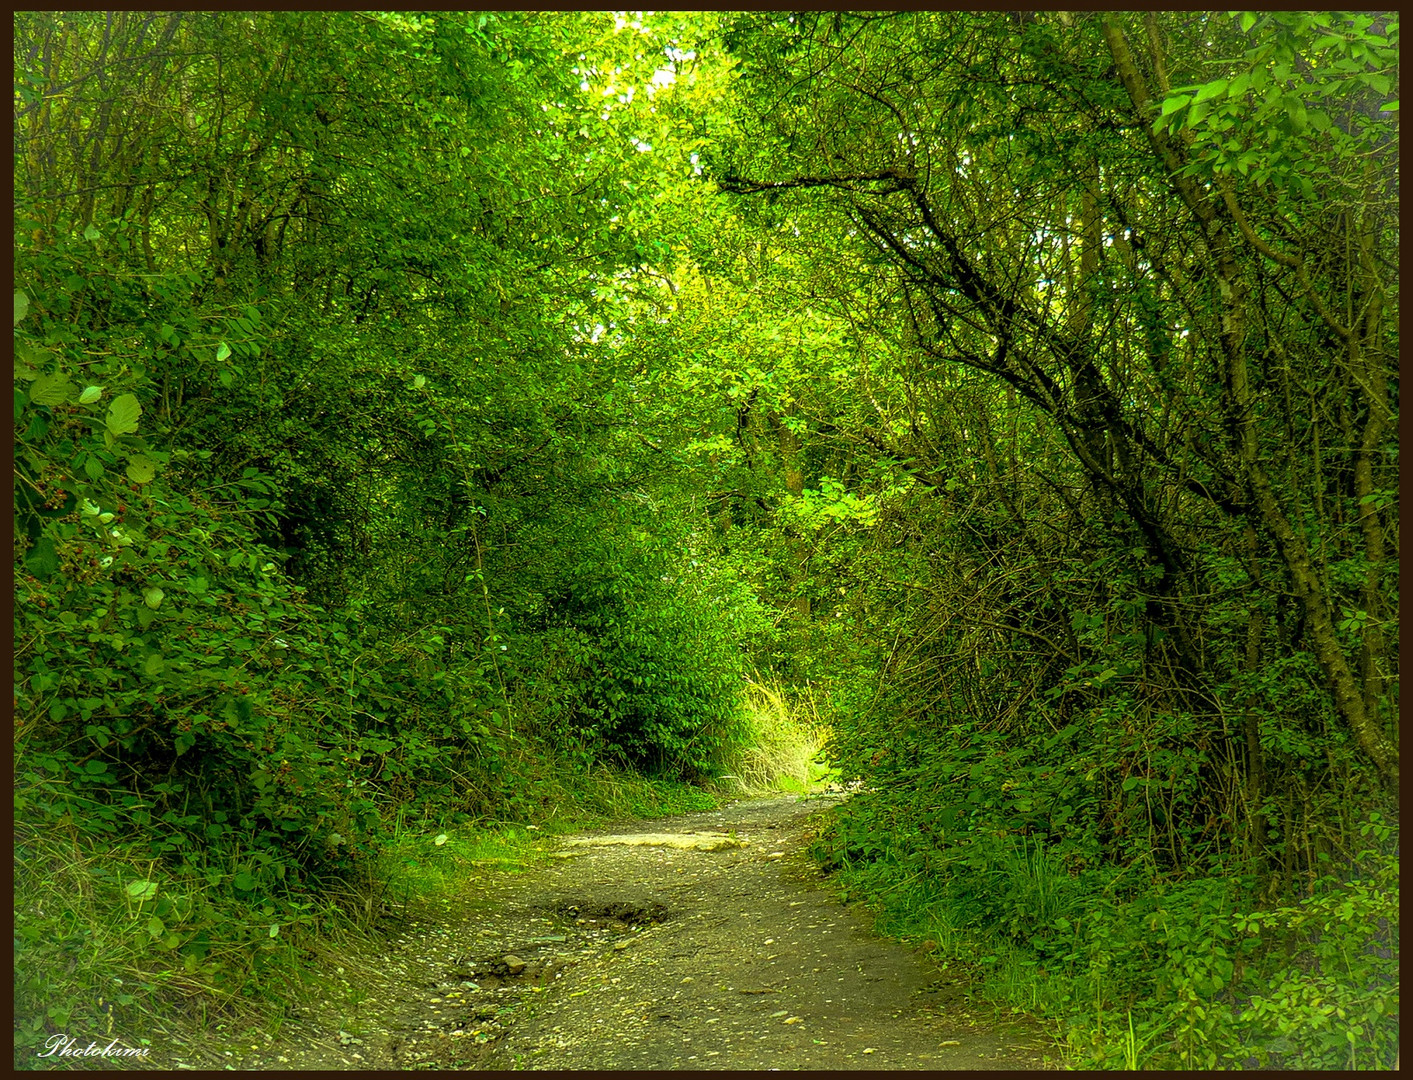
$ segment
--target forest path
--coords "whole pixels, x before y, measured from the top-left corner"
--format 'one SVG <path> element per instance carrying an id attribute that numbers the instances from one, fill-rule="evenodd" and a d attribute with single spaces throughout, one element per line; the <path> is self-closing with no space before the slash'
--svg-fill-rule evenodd
<path id="1" fill-rule="evenodd" d="M 744 800 L 716 810 L 562 839 L 551 862 L 517 874 L 491 873 L 470 884 L 437 924 L 409 924 L 392 952 L 342 974 L 346 998 L 285 1025 L 278 1037 L 255 1050 L 248 1039 L 225 1058 L 238 1068 L 839 1069 L 1033 1069 L 1045 1067 L 1046 1038 L 1020 1026 L 981 1023 L 969 1015 L 964 997 L 922 954 L 870 932 L 866 913 L 839 903 L 803 850 L 811 832 L 810 816 L 837 799 L 787 797 Z"/>

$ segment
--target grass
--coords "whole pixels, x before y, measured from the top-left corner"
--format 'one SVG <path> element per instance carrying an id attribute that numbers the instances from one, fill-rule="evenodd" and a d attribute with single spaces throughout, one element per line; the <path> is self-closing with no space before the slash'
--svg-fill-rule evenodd
<path id="1" fill-rule="evenodd" d="M 59 1059 L 35 1059 L 55 1033 L 70 1035 L 82 1046 L 118 1035 L 122 1046 L 140 1047 L 180 1040 L 180 1032 L 199 1030 L 223 1018 L 263 1012 L 262 1000 L 273 969 L 298 962 L 313 914 L 275 939 L 269 936 L 267 919 L 213 890 L 199 869 L 182 872 L 160 869 L 133 844 L 115 844 L 88 837 L 70 826 L 43 831 L 18 828 L 15 865 L 15 1064 L 23 1068 L 60 1066 Z M 201 936 L 205 955 L 175 952 L 175 942 Z M 115 1059 L 94 1057 L 80 1063 L 89 1067 L 122 1067 Z M 79 1068 L 72 1058 L 61 1065 Z"/>
<path id="2" fill-rule="evenodd" d="M 836 775 L 820 757 L 828 736 L 827 726 L 821 722 L 817 705 L 812 693 L 790 695 L 779 685 L 753 680 L 748 683 L 745 698 L 747 744 L 731 761 L 727 777 L 742 794 L 757 795 L 785 791 L 803 794 L 822 787 Z"/>

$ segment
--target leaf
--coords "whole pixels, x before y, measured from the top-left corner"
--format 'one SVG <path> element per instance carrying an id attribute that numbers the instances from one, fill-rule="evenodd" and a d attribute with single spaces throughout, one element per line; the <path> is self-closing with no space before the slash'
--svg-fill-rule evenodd
<path id="1" fill-rule="evenodd" d="M 281 929 L 280 924 L 276 923 L 270 925 L 268 932 L 268 936 L 273 939 L 279 935 Z"/>
<path id="2" fill-rule="evenodd" d="M 1194 99 L 1195 103 L 1211 100 L 1224 95 L 1228 85 L 1228 79 L 1218 79 L 1203 85 L 1198 91 Z"/>
<path id="3" fill-rule="evenodd" d="M 125 885 L 125 890 L 130 897 L 140 902 L 154 898 L 158 891 L 158 883 L 148 880 L 135 880 Z"/>
<path id="4" fill-rule="evenodd" d="M 26 568 L 37 578 L 47 579 L 59 569 L 60 564 L 53 538 L 47 534 L 40 537 L 25 559 Z"/>
<path id="5" fill-rule="evenodd" d="M 103 389 L 101 386 L 91 385 L 85 388 L 80 394 L 78 399 L 79 403 L 84 405 L 91 404 L 98 401 L 102 397 Z"/>
<path id="6" fill-rule="evenodd" d="M 147 921 L 147 929 L 151 937 L 154 939 L 160 938 L 165 932 L 166 928 L 160 919 L 154 915 Z"/>
<path id="7" fill-rule="evenodd" d="M 434 845 L 440 846 L 446 843 L 447 839 L 447 835 L 443 833 L 434 838 Z"/>
<path id="8" fill-rule="evenodd" d="M 1257 20 L 1257 14 L 1253 12 L 1248 11 L 1241 13 L 1239 19 L 1240 27 L 1243 33 L 1249 33 Z"/>
<path id="9" fill-rule="evenodd" d="M 29 299 L 26 293 L 21 290 L 16 290 L 14 294 L 14 324 L 17 325 L 24 319 L 28 311 L 29 305 Z"/>
<path id="10" fill-rule="evenodd" d="M 95 241 L 102 238 L 102 233 L 96 226 L 89 224 L 84 230 L 83 236 L 86 240 Z"/>
<path id="11" fill-rule="evenodd" d="M 218 363 L 224 361 L 231 356 L 231 349 L 227 343 L 221 342 L 218 346 L 216 353 L 216 359 Z"/>
<path id="12" fill-rule="evenodd" d="M 36 404 L 50 406 L 57 405 L 67 400 L 73 391 L 73 386 L 64 374 L 56 372 L 40 376 L 32 385 L 29 391 L 30 401 Z"/>
<path id="13" fill-rule="evenodd" d="M 115 436 L 132 433 L 138 430 L 138 418 L 141 412 L 141 405 L 133 394 L 127 393 L 116 398 L 108 409 L 106 425 L 109 432 Z"/>
<path id="14" fill-rule="evenodd" d="M 144 673 L 150 678 L 154 678 L 161 674 L 165 668 L 165 660 L 160 654 L 152 653 L 147 658 L 144 664 Z"/>
<path id="15" fill-rule="evenodd" d="M 162 589 L 155 586 L 151 586 L 144 590 L 143 594 L 145 604 L 151 609 L 155 610 L 159 608 L 165 595 Z"/>
<path id="16" fill-rule="evenodd" d="M 144 456 L 136 455 L 130 459 L 125 471 L 128 478 L 135 483 L 142 484 L 150 482 L 155 477 L 155 463 Z"/>
<path id="17" fill-rule="evenodd" d="M 1166 117 L 1186 107 L 1193 100 L 1190 96 L 1184 95 L 1179 95 L 1166 98 L 1163 103 L 1161 112 L 1161 116 Z"/>

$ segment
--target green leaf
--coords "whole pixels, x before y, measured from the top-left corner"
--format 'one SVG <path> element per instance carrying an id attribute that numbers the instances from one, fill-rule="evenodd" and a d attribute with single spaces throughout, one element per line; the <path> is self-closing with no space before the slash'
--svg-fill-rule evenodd
<path id="1" fill-rule="evenodd" d="M 96 226 L 89 224 L 85 229 L 83 235 L 86 240 L 95 241 L 102 238 L 102 233 Z"/>
<path id="2" fill-rule="evenodd" d="M 25 558 L 25 564 L 31 574 L 40 579 L 48 579 L 59 569 L 60 564 L 54 540 L 50 535 L 42 535 Z"/>
<path id="3" fill-rule="evenodd" d="M 231 349 L 227 343 L 221 342 L 218 346 L 216 353 L 216 361 L 221 362 L 230 357 L 231 353 Z"/>
<path id="4" fill-rule="evenodd" d="M 135 880 L 125 885 L 125 890 L 131 898 L 140 902 L 154 898 L 158 891 L 158 883 L 148 880 Z"/>
<path id="5" fill-rule="evenodd" d="M 1130 776 L 1123 781 L 1122 790 L 1127 792 L 1132 790 L 1143 782 L 1141 777 L 1134 776 Z"/>
<path id="6" fill-rule="evenodd" d="M 165 668 L 165 660 L 160 654 L 152 653 L 146 659 L 144 666 L 144 673 L 150 678 L 154 678 L 161 674 Z"/>
<path id="7" fill-rule="evenodd" d="M 78 399 L 79 403 L 84 405 L 91 404 L 98 401 L 102 395 L 103 389 L 101 386 L 91 385 L 85 388 L 80 394 Z"/>
<path id="8" fill-rule="evenodd" d="M 1176 112 L 1184 108 L 1192 102 L 1192 97 L 1185 95 L 1179 95 L 1166 98 L 1163 103 L 1161 113 L 1161 117 L 1167 117 Z"/>
<path id="9" fill-rule="evenodd" d="M 276 923 L 277 924 L 271 924 L 268 931 L 268 936 L 273 939 L 279 935 L 281 929 L 280 924 Z"/>
<path id="10" fill-rule="evenodd" d="M 140 404 L 135 396 L 129 393 L 120 396 L 112 402 L 108 410 L 106 423 L 108 431 L 115 436 L 132 433 L 138 430 L 138 418 L 141 412 Z"/>
<path id="11" fill-rule="evenodd" d="M 24 319 L 28 311 L 29 305 L 29 299 L 26 293 L 21 290 L 16 290 L 14 294 L 14 324 L 17 325 Z"/>
<path id="12" fill-rule="evenodd" d="M 1203 85 L 1199 90 L 1194 99 L 1194 103 L 1211 100 L 1224 95 L 1228 85 L 1228 79 L 1218 79 Z"/>
<path id="13" fill-rule="evenodd" d="M 163 591 L 160 587 L 152 586 L 144 589 L 143 594 L 145 604 L 150 608 L 154 610 L 159 608 L 165 595 Z"/>
<path id="14" fill-rule="evenodd" d="M 162 921 L 154 915 L 147 921 L 147 929 L 151 937 L 154 939 L 160 938 L 164 934 L 166 929 Z"/>
<path id="15" fill-rule="evenodd" d="M 33 383 L 29 391 L 30 401 L 38 405 L 54 406 L 66 401 L 72 393 L 73 386 L 64 374 L 56 372 L 50 374 L 42 375 Z"/>
<path id="16" fill-rule="evenodd" d="M 1247 11 L 1240 14 L 1239 19 L 1240 27 L 1243 33 L 1249 33 L 1257 20 L 1257 14 L 1253 12 Z"/>
<path id="17" fill-rule="evenodd" d="M 42 367 L 50 356 L 49 352 L 28 342 L 20 342 L 17 347 L 14 362 L 14 378 L 25 381 L 32 382 L 38 378 Z"/>
<path id="18" fill-rule="evenodd" d="M 141 455 L 135 455 L 130 459 L 125 471 L 128 478 L 135 483 L 142 484 L 150 482 L 155 477 L 155 464 L 149 459 Z"/>

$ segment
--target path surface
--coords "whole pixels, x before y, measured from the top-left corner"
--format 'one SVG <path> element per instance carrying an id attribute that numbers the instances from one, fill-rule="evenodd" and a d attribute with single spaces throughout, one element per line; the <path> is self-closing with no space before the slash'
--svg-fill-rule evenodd
<path id="1" fill-rule="evenodd" d="M 1026 1029 L 979 1023 L 969 1015 L 964 1000 L 920 953 L 871 934 L 866 914 L 842 905 L 803 852 L 813 814 L 828 801 L 790 797 L 742 801 L 712 812 L 599 831 L 561 842 L 551 863 L 520 874 L 488 873 L 437 924 L 409 926 L 392 952 L 344 972 L 342 997 L 285 1025 L 275 1038 L 220 1051 L 235 1068 L 748 1069 L 1035 1069 L 1045 1067 L 1045 1040 Z"/>

